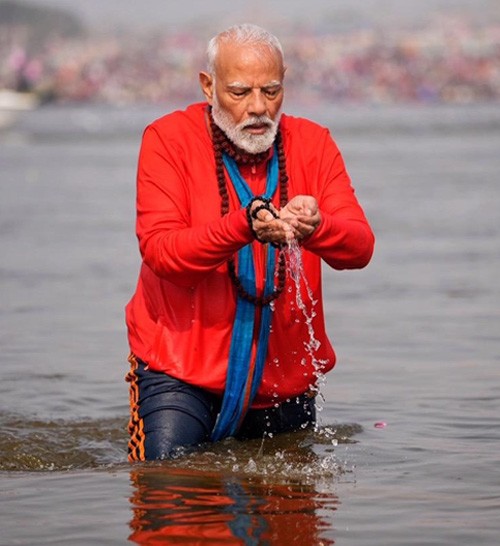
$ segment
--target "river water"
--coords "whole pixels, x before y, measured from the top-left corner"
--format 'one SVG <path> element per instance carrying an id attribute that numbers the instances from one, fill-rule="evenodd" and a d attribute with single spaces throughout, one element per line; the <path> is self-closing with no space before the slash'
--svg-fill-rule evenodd
<path id="1" fill-rule="evenodd" d="M 14 126 L 0 133 L 0 246 L 0 335 L 3 366 L 0 385 L 0 545 L 160 544 L 276 544 L 370 546 L 498 544 L 500 529 L 500 215 L 500 111 L 497 106 L 477 106 L 288 108 L 289 112 L 305 114 L 330 126 L 345 158 L 359 197 L 376 232 L 377 244 L 373 262 L 363 271 L 325 272 L 326 319 L 338 354 L 338 364 L 322 387 L 318 430 L 243 443 L 227 440 L 206 451 L 169 463 L 130 466 L 126 461 L 128 394 L 123 378 L 128 368 L 123 309 L 134 288 L 140 260 L 134 235 L 134 177 L 142 127 L 163 112 L 160 108 L 48 107 L 22 115 Z"/>

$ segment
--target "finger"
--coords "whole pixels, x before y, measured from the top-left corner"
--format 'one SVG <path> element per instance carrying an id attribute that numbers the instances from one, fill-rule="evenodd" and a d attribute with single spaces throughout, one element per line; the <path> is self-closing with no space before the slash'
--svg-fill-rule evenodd
<path id="1" fill-rule="evenodd" d="M 275 218 L 271 212 L 267 210 L 262 210 L 258 212 L 256 216 L 256 220 L 261 222 L 266 223 L 272 222 Z"/>

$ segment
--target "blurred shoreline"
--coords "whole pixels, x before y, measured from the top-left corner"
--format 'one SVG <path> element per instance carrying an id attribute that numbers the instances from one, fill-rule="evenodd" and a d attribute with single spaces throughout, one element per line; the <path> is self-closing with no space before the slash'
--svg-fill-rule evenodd
<path id="1" fill-rule="evenodd" d="M 287 96 L 291 101 L 307 105 L 324 101 L 338 103 L 368 104 L 435 103 L 469 104 L 478 102 L 495 103 L 500 102 L 500 23 L 477 25 L 465 16 L 437 17 L 423 27 L 386 29 L 366 28 L 327 32 L 315 31 L 292 24 L 284 25 L 280 37 L 286 53 L 287 73 Z M 0 22 L 0 89 L 35 95 L 40 103 L 96 103 L 117 105 L 183 103 L 200 100 L 197 78 L 198 72 L 204 69 L 205 32 L 198 27 L 184 27 L 180 30 L 155 30 L 105 33 L 84 31 L 71 35 L 55 30 L 41 34 L 32 23 Z"/>

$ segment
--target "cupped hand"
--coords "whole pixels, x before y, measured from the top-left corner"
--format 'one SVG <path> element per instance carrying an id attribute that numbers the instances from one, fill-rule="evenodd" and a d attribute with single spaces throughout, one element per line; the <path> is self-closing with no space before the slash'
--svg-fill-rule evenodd
<path id="1" fill-rule="evenodd" d="M 279 213 L 271 203 L 269 206 L 270 210 L 262 209 L 253 214 L 254 211 L 262 204 L 257 201 L 251 207 L 252 226 L 258 240 L 262 242 L 280 245 L 287 243 L 294 238 L 294 230 L 292 226 L 281 218 Z"/>
<path id="2" fill-rule="evenodd" d="M 321 221 L 321 216 L 317 201 L 313 196 L 305 195 L 299 195 L 292 198 L 279 212 L 279 217 L 293 228 L 294 236 L 296 239 L 301 240 L 312 235 L 319 225 Z"/>

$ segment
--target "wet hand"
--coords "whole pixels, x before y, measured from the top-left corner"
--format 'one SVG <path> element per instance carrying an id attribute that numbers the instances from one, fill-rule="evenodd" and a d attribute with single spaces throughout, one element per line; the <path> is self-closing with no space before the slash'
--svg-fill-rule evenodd
<path id="1" fill-rule="evenodd" d="M 319 225 L 321 221 L 321 216 L 317 201 L 313 196 L 303 195 L 298 195 L 291 199 L 286 206 L 281 209 L 279 213 L 280 218 L 287 223 L 293 228 L 294 236 L 296 239 L 301 240 L 312 235 Z"/>
<path id="2" fill-rule="evenodd" d="M 286 243 L 294 238 L 294 230 L 292 226 L 281 218 L 279 213 L 270 202 L 265 208 L 259 200 L 252 203 L 250 210 L 250 216 L 252 220 L 252 229 L 256 237 L 260 242 L 280 245 Z"/>

